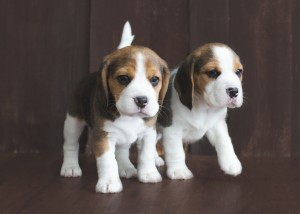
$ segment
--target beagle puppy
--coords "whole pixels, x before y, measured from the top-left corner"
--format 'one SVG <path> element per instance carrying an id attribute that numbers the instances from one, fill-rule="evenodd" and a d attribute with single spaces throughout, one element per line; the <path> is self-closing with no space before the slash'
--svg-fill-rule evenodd
<path id="1" fill-rule="evenodd" d="M 158 121 L 163 137 L 163 142 L 165 154 L 165 159 L 167 167 L 167 174 L 170 179 L 189 179 L 193 177 L 192 173 L 185 164 L 185 155 L 182 143 L 192 143 L 197 141 L 205 135 L 216 150 L 220 167 L 227 174 L 235 176 L 241 173 L 242 169 L 241 164 L 236 155 L 228 131 L 226 121 L 227 109 L 241 107 L 243 102 L 243 90 L 241 85 L 243 74 L 243 67 L 237 54 L 230 48 L 224 44 L 216 43 L 211 43 L 198 48 L 185 59 L 177 70 L 172 74 L 166 97 L 164 101 L 162 111 L 159 116 Z"/>
<path id="2" fill-rule="evenodd" d="M 99 179 L 96 188 L 96 192 L 107 193 L 114 193 L 122 191 L 122 185 L 120 177 L 124 177 L 128 178 L 137 176 L 140 182 L 153 183 L 160 182 L 162 178 L 155 165 L 156 141 L 157 136 L 156 131 L 156 123 L 158 112 L 165 96 L 167 90 L 169 79 L 169 71 L 166 63 L 153 51 L 148 48 L 139 46 L 129 46 L 132 41 L 131 31 L 125 33 L 127 38 L 121 40 L 125 45 L 121 43 L 119 49 L 107 56 L 104 60 L 98 72 L 91 73 L 80 82 L 74 94 L 64 125 L 64 159 L 61 171 L 61 175 L 67 177 L 74 177 L 81 176 L 82 173 L 78 163 L 78 139 L 84 127 L 87 125 L 92 129 L 93 137 L 93 148 L 96 159 Z M 129 148 L 133 142 L 138 142 L 138 165 L 136 169 L 129 159 Z"/>

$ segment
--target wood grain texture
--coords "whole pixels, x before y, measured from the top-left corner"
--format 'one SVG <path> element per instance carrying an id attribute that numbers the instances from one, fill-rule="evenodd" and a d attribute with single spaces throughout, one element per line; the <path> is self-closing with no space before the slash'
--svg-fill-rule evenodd
<path id="1" fill-rule="evenodd" d="M 123 25 L 129 19 L 136 37 L 133 44 L 147 46 L 156 51 L 172 68 L 178 65 L 186 55 L 199 46 L 208 42 L 224 42 L 233 48 L 240 56 L 245 68 L 244 82 L 245 96 L 245 105 L 240 109 L 230 110 L 228 119 L 229 129 L 237 153 L 244 156 L 300 157 L 300 131 L 299 70 L 300 44 L 299 15 L 300 3 L 294 0 L 262 0 L 248 1 L 244 0 L 206 1 L 202 0 L 148 1 L 144 0 L 124 1 L 117 0 L 107 1 L 91 0 L 87 1 L 53 0 L 36 1 L 30 0 L 25 2 L 0 0 L 0 66 L 1 70 L 0 87 L 0 127 L 1 131 L 0 152 L 18 153 L 23 152 L 37 153 L 41 151 L 62 151 L 62 129 L 65 115 L 71 93 L 79 79 L 87 72 L 96 71 L 104 56 L 115 50 L 119 42 Z M 201 144 L 192 145 L 191 152 L 198 154 L 215 154 L 214 150 L 205 139 Z"/>
<path id="2" fill-rule="evenodd" d="M 102 1 L 92 0 L 91 5 L 91 24 L 90 57 L 90 71 L 92 72 L 98 69 L 98 67 L 104 56 L 115 50 L 120 41 L 123 26 L 127 20 L 129 20 L 135 37 L 133 44 L 138 45 L 146 46 L 152 49 L 159 54 L 162 58 L 166 60 L 171 67 L 177 66 L 183 57 L 187 55 L 189 51 L 188 46 L 189 39 L 188 22 L 188 1 L 173 0 L 161 1 L 157 0 L 153 1 L 140 0 L 130 1 L 121 1 L 117 0 L 107 1 Z"/>
<path id="3" fill-rule="evenodd" d="M 212 1 L 206 4 L 202 1 L 191 1 L 191 47 L 194 48 L 205 42 L 217 41 L 226 43 L 236 51 L 241 58 L 245 70 L 243 82 L 245 94 L 245 103 L 241 109 L 230 110 L 228 119 L 229 129 L 236 151 L 242 156 L 299 156 L 300 148 L 297 143 L 300 137 L 298 108 L 299 104 L 297 79 L 298 69 L 299 48 L 295 48 L 298 42 L 296 38 L 299 33 L 299 19 L 297 11 L 299 4 L 294 1 L 288 1 L 280 0 L 275 2 L 270 0 L 256 1 L 246 1 L 230 0 L 219 3 Z M 192 151 L 205 153 L 214 150 L 206 144 L 192 146 Z"/>
<path id="4" fill-rule="evenodd" d="M 0 98 L 1 102 L 0 109 L 0 122 L 1 136 L 0 151 L 19 153 L 27 152 L 36 153 L 42 151 L 61 150 L 63 141 L 62 130 L 70 95 L 75 85 L 84 73 L 88 73 L 89 25 L 89 1 L 73 1 L 69 0 L 39 1 L 30 0 L 25 2 L 15 1 L 2 1 L 0 3 L 0 26 L 1 32 L 0 63 L 1 71 Z"/>
<path id="5" fill-rule="evenodd" d="M 62 162 L 62 157 L 58 155 L 41 154 L 43 155 L 36 155 L 0 156 L 0 171 L 4 172 L 0 177 L 0 213 L 134 213 L 213 213 L 236 214 L 271 213 L 275 214 L 288 213 L 299 213 L 300 187 L 299 177 L 300 173 L 299 169 L 300 159 L 274 158 L 245 158 L 241 160 L 244 166 L 243 175 L 234 178 L 223 174 L 219 168 L 216 157 L 200 156 L 187 156 L 187 164 L 194 173 L 194 179 L 186 181 L 173 181 L 166 178 L 164 167 L 159 169 L 163 176 L 163 182 L 155 184 L 144 184 L 135 179 L 122 179 L 124 189 L 122 193 L 108 195 L 96 193 L 94 188 L 97 181 L 97 176 L 95 160 L 92 156 L 80 156 L 80 162 L 83 172 L 82 178 L 64 178 L 59 176 L 60 166 Z"/>
<path id="6" fill-rule="evenodd" d="M 230 0 L 226 0 L 222 1 L 214 0 L 207 1 L 203 0 L 189 0 L 189 22 L 190 28 L 189 26 L 190 36 L 190 52 L 202 45 L 206 43 L 217 42 L 228 43 L 229 39 L 230 12 L 229 4 Z"/>
<path id="7" fill-rule="evenodd" d="M 231 16 L 230 31 L 230 39 L 229 43 L 240 55 L 245 68 L 244 82 L 245 98 L 245 102 L 244 107 L 237 111 L 233 110 L 230 114 L 229 121 L 233 140 L 238 144 L 239 151 L 245 156 L 283 156 L 290 157 L 293 152 L 291 149 L 292 136 L 299 136 L 300 132 L 293 132 L 292 119 L 297 112 L 292 110 L 292 106 L 296 104 L 297 97 L 290 93 L 297 80 L 293 77 L 295 73 L 292 63 L 293 53 L 293 37 L 292 26 L 297 24 L 292 21 L 292 9 L 294 5 L 292 1 L 287 1 L 281 0 L 276 2 L 265 0 L 263 1 L 250 2 L 244 1 L 232 1 L 230 8 L 233 12 Z"/>
<path id="8" fill-rule="evenodd" d="M 292 110 L 291 126 L 291 130 L 293 134 L 291 138 L 291 151 L 293 157 L 300 157 L 300 110 L 299 112 L 300 106 L 300 94 L 299 96 L 300 89 L 300 85 L 298 82 L 300 79 L 300 30 L 299 26 L 300 14 L 299 15 L 300 1 L 293 1 L 292 12 L 292 33 L 291 37 L 292 43 L 292 63 L 291 61 L 292 77 L 293 81 L 291 93 L 292 93 L 292 105 L 291 112 Z"/>

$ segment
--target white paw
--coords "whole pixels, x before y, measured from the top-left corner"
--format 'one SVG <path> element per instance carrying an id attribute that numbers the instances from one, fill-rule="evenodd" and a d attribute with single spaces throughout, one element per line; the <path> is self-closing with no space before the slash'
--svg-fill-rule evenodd
<path id="1" fill-rule="evenodd" d="M 185 166 L 183 167 L 171 167 L 167 169 L 167 176 L 171 179 L 184 179 L 184 180 L 193 178 L 193 175 L 191 171 Z"/>
<path id="2" fill-rule="evenodd" d="M 237 175 L 241 174 L 242 170 L 242 166 L 240 162 L 236 156 L 234 154 L 234 156 L 227 157 L 229 156 L 224 156 L 219 158 L 219 164 L 221 168 L 225 173 L 233 176 L 237 176 Z"/>
<path id="3" fill-rule="evenodd" d="M 157 183 L 162 181 L 162 178 L 160 174 L 156 168 L 155 168 L 151 170 L 143 170 L 138 172 L 138 178 L 140 182 L 147 183 Z"/>
<path id="4" fill-rule="evenodd" d="M 163 159 L 161 157 L 157 156 L 156 158 L 155 156 L 155 165 L 158 167 L 163 166 L 165 163 Z"/>
<path id="5" fill-rule="evenodd" d="M 81 168 L 80 168 L 78 163 L 63 163 L 60 173 L 61 176 L 66 177 L 80 177 L 82 174 Z"/>
<path id="6" fill-rule="evenodd" d="M 137 177 L 137 169 L 133 167 L 124 168 L 120 167 L 119 168 L 119 174 L 121 178 L 130 178 Z"/>
<path id="7" fill-rule="evenodd" d="M 95 190 L 96 188 L 96 192 L 105 193 L 116 193 L 121 192 L 123 188 L 120 179 L 117 177 L 104 177 L 106 178 L 101 178 L 98 180 Z"/>

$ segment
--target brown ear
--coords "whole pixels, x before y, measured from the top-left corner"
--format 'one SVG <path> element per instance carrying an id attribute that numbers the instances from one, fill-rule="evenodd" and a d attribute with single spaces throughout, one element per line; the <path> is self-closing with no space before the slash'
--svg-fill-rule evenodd
<path id="1" fill-rule="evenodd" d="M 193 77 L 194 71 L 194 58 L 193 56 L 189 56 L 181 65 L 178 70 L 174 81 L 174 86 L 179 96 L 179 98 L 183 105 L 184 105 L 191 110 L 193 106 L 194 90 L 194 81 Z"/>
<path id="2" fill-rule="evenodd" d="M 97 82 L 98 87 L 97 89 L 97 93 L 100 99 L 100 100 L 104 102 L 103 104 L 108 104 L 109 100 L 109 96 L 108 79 L 108 67 L 109 63 L 107 59 L 106 61 L 106 57 L 103 62 L 101 64 L 99 68 Z"/>
<path id="3" fill-rule="evenodd" d="M 170 72 L 166 62 L 163 60 L 161 60 L 162 79 L 162 87 L 159 94 L 159 99 L 158 101 L 160 105 L 162 105 L 166 94 L 168 89 L 169 82 L 170 76 Z"/>
<path id="4" fill-rule="evenodd" d="M 106 57 L 101 65 L 99 69 L 98 75 L 97 84 L 96 94 L 97 98 L 95 107 L 97 108 L 96 111 L 100 111 L 101 115 L 105 118 L 109 119 L 113 119 L 116 112 L 115 105 L 111 104 L 114 103 L 114 99 L 112 97 L 110 92 L 108 83 L 109 73 L 109 68 L 110 62 Z"/>

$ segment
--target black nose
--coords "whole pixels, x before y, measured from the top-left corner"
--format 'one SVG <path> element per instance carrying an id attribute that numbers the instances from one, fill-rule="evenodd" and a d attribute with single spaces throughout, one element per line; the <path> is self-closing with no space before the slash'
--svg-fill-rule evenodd
<path id="1" fill-rule="evenodd" d="M 138 107 L 143 108 L 147 105 L 148 101 L 147 97 L 143 96 L 138 96 L 140 97 L 135 97 L 134 100 L 135 102 Z"/>
<path id="2" fill-rule="evenodd" d="M 226 91 L 230 98 L 234 98 L 238 96 L 238 88 L 229 88 L 227 89 L 226 90 Z"/>

